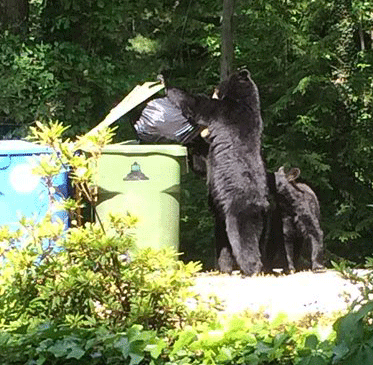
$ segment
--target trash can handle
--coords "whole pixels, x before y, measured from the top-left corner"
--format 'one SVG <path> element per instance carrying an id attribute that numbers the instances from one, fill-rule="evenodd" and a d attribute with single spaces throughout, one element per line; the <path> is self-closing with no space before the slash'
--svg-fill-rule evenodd
<path id="1" fill-rule="evenodd" d="M 9 153 L 8 155 L 0 156 L 0 170 L 4 170 L 8 168 L 10 166 L 11 162 L 11 156 Z M 4 163 L 2 162 L 6 160 L 7 157 L 8 159 L 8 164 L 2 164 Z"/>

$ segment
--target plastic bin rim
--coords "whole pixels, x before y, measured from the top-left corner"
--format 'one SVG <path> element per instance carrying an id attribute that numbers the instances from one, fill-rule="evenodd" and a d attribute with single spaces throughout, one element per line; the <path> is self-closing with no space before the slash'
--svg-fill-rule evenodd
<path id="1" fill-rule="evenodd" d="M 50 147 L 44 146 L 39 145 L 34 143 L 21 140 L 0 140 L 0 155 L 21 155 L 28 154 L 49 153 L 53 152 Z"/>
<path id="2" fill-rule="evenodd" d="M 103 150 L 103 154 L 107 153 L 128 154 L 161 154 L 175 156 L 187 156 L 187 148 L 183 146 L 174 144 L 155 145 L 151 144 L 133 144 L 119 143 L 105 146 Z"/>

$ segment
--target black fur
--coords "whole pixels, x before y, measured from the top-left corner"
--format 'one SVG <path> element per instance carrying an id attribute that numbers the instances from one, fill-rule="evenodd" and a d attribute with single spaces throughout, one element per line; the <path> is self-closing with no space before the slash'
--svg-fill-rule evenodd
<path id="1" fill-rule="evenodd" d="M 296 176 L 291 177 L 291 173 L 285 173 L 283 168 L 280 168 L 275 174 L 277 194 L 282 217 L 284 239 L 284 243 L 289 271 L 290 270 L 304 269 L 300 261 L 303 252 L 307 252 L 312 270 L 321 270 L 324 268 L 323 261 L 323 233 L 320 224 L 320 209 L 317 197 L 313 190 L 305 184 L 294 181 L 299 174 L 298 168 L 290 171 L 296 171 Z"/>
<path id="2" fill-rule="evenodd" d="M 210 144 L 207 163 L 208 171 L 208 187 L 212 209 L 216 219 L 216 235 L 218 264 L 221 271 L 231 273 L 235 260 L 242 271 L 246 276 L 262 271 L 262 266 L 259 242 L 263 232 L 265 215 L 269 207 L 266 174 L 261 154 L 262 121 L 260 111 L 259 93 L 247 70 L 243 70 L 233 75 L 219 86 L 218 99 L 212 99 L 205 96 L 194 96 L 177 89 L 168 89 L 167 95 L 170 100 L 181 108 L 185 116 L 193 118 L 198 124 L 208 127 Z"/>
<path id="3" fill-rule="evenodd" d="M 282 268 L 287 273 L 289 270 L 285 250 L 284 242 L 283 227 L 282 214 L 280 206 L 279 197 L 277 190 L 275 178 L 275 174 L 268 172 L 267 175 L 267 181 L 269 192 L 270 209 L 268 214 L 266 216 L 266 229 L 261 240 L 261 249 L 263 268 L 263 272 L 272 273 L 274 268 Z"/>

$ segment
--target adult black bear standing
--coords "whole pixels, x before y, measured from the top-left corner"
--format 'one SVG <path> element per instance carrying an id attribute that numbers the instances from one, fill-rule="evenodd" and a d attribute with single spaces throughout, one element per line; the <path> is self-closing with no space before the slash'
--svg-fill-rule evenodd
<path id="1" fill-rule="evenodd" d="M 262 268 L 259 243 L 263 232 L 266 212 L 269 206 L 265 167 L 261 155 L 261 146 L 262 124 L 258 89 L 246 69 L 232 75 L 218 87 L 218 99 L 212 99 L 205 96 L 194 96 L 178 89 L 171 88 L 167 90 L 167 96 L 175 104 L 181 107 L 184 115 L 193 119 L 196 123 L 208 127 L 210 144 L 207 163 L 208 169 L 208 187 L 211 206 L 216 220 L 216 244 L 219 269 L 223 272 L 231 273 L 235 260 L 244 274 L 249 275 L 260 272 Z"/>

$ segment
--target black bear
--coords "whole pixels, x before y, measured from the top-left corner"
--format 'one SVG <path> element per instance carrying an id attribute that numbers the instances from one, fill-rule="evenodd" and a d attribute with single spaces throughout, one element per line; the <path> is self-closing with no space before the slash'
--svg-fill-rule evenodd
<path id="1" fill-rule="evenodd" d="M 260 248 L 263 266 L 263 272 L 269 273 L 273 273 L 273 269 L 283 269 L 283 272 L 290 272 L 286 256 L 283 231 L 283 222 L 282 218 L 283 216 L 280 205 L 279 197 L 276 186 L 275 173 L 271 172 L 267 172 L 267 181 L 269 192 L 269 198 L 270 206 L 268 214 L 266 216 L 266 229 L 261 240 Z"/>
<path id="2" fill-rule="evenodd" d="M 213 99 L 200 95 L 191 95 L 181 90 L 173 88 L 167 89 L 167 96 L 171 102 L 180 107 L 186 117 L 191 118 L 199 125 L 208 127 L 209 152 L 207 158 L 207 180 L 210 202 L 216 221 L 216 246 L 219 269 L 223 272 L 231 273 L 235 260 L 244 274 L 249 275 L 260 272 L 262 266 L 259 242 L 264 230 L 265 218 L 269 205 L 266 173 L 261 153 L 262 122 L 258 89 L 247 70 L 242 70 L 231 75 L 227 81 L 221 83 L 218 88 L 218 99 Z"/>
<path id="3" fill-rule="evenodd" d="M 324 268 L 323 263 L 323 233 L 320 224 L 320 209 L 317 197 L 313 190 L 307 184 L 295 182 L 301 171 L 295 167 L 285 174 L 283 166 L 275 173 L 277 199 L 282 216 L 282 220 L 284 239 L 284 244 L 288 269 L 292 271 L 301 268 L 300 261 L 301 256 L 305 251 L 310 257 L 312 270 L 321 270 Z"/>

